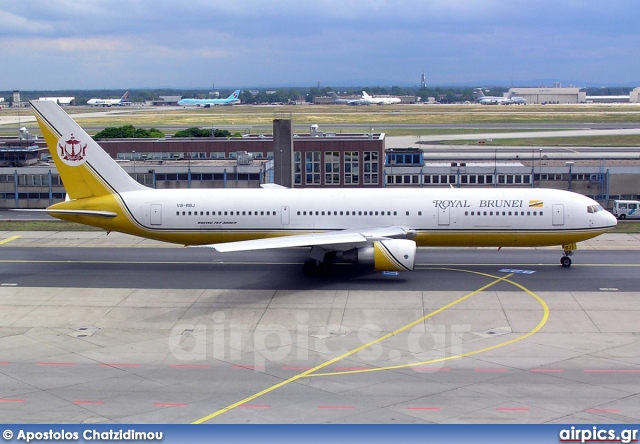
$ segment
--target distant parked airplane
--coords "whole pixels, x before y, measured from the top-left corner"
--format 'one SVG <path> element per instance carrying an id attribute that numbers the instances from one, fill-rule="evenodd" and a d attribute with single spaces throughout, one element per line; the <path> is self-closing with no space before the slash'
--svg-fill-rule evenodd
<path id="1" fill-rule="evenodd" d="M 240 102 L 239 96 L 241 91 L 236 89 L 230 96 L 225 99 L 182 99 L 176 103 L 180 106 L 197 106 L 208 107 L 218 105 L 232 105 Z"/>
<path id="2" fill-rule="evenodd" d="M 372 104 L 383 105 L 387 105 L 400 103 L 401 101 L 399 98 L 393 97 L 378 98 L 374 97 L 371 96 L 364 91 L 362 91 L 362 96 L 363 100 L 367 101 Z"/>
<path id="3" fill-rule="evenodd" d="M 365 100 L 361 99 L 345 99 L 341 98 L 334 92 L 328 92 L 329 96 L 333 99 L 333 103 L 336 104 L 344 104 L 354 106 L 366 105 L 370 105 L 371 103 Z"/>
<path id="4" fill-rule="evenodd" d="M 515 92 L 511 92 L 508 97 L 490 96 L 485 96 L 481 88 L 475 88 L 473 93 L 475 98 L 478 103 L 485 105 L 493 105 L 502 104 L 506 105 L 513 104 L 527 104 L 526 99 L 519 97 L 514 96 Z"/>
<path id="5" fill-rule="evenodd" d="M 123 96 L 119 99 L 109 99 L 93 98 L 87 101 L 87 104 L 91 106 L 97 106 L 110 107 L 114 105 L 124 105 L 129 95 L 129 91 L 126 91 Z"/>

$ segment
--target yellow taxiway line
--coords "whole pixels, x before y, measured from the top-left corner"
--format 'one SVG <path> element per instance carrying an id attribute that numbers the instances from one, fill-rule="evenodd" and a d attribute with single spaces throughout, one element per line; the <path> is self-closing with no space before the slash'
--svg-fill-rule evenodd
<path id="1" fill-rule="evenodd" d="M 513 273 L 501 277 L 479 272 L 448 268 L 440 268 L 438 269 L 466 272 L 493 278 L 493 281 L 422 317 L 395 330 L 338 356 L 323 363 L 241 400 L 192 422 L 192 424 L 200 424 L 206 422 L 231 410 L 291 383 L 304 378 L 322 376 L 329 376 L 370 371 L 376 371 L 407 367 L 437 362 L 444 360 L 461 358 L 491 350 L 514 343 L 530 336 L 541 329 L 548 319 L 549 309 L 545 302 L 537 295 L 523 286 L 509 279 Z M 518 337 L 493 346 L 487 347 L 480 350 L 438 359 L 405 365 L 355 371 L 338 372 L 319 374 L 313 373 L 334 363 L 357 353 L 411 328 L 493 286 L 501 282 L 507 282 L 519 288 L 537 300 L 543 308 L 544 313 L 542 319 L 534 329 Z"/>
<path id="2" fill-rule="evenodd" d="M 8 243 L 21 237 L 20 235 L 16 235 L 0 240 L 0 245 Z"/>

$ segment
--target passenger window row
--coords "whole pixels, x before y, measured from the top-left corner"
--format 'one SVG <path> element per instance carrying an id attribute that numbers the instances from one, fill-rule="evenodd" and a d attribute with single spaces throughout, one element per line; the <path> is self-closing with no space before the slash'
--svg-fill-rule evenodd
<path id="1" fill-rule="evenodd" d="M 481 211 L 473 212 L 465 211 L 465 216 L 513 216 L 543 216 L 543 211 L 526 211 L 528 212 L 523 211 L 517 212 L 519 211 L 501 211 L 503 212 L 497 211 Z"/>
<path id="2" fill-rule="evenodd" d="M 362 210 L 358 211 L 297 211 L 297 216 L 386 216 L 397 216 L 399 212 L 395 211 L 367 211 Z M 410 212 L 406 210 L 405 215 L 409 217 Z M 418 211 L 418 216 L 422 216 L 422 211 Z"/>
<path id="3" fill-rule="evenodd" d="M 275 216 L 278 212 L 274 211 L 217 211 L 217 216 L 257 216 Z M 175 216 L 216 216 L 216 211 L 177 211 Z"/>

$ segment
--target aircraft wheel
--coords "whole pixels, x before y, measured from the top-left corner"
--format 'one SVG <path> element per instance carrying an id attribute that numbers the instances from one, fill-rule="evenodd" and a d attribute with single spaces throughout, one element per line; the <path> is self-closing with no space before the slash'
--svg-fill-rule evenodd
<path id="1" fill-rule="evenodd" d="M 567 256 L 563 256 L 560 261 L 562 266 L 565 267 L 570 267 L 572 263 L 571 259 Z"/>
<path id="2" fill-rule="evenodd" d="M 319 266 L 318 261 L 314 260 L 308 260 L 304 262 L 303 267 L 303 273 L 308 276 L 315 275 L 317 274 L 319 270 Z"/>

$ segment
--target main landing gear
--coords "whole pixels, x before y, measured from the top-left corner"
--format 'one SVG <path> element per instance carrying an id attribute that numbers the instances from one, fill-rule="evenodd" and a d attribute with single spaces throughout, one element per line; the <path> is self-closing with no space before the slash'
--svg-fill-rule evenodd
<path id="1" fill-rule="evenodd" d="M 560 262 L 563 267 L 570 267 L 572 263 L 570 256 L 572 256 L 574 251 L 577 247 L 578 246 L 574 243 L 570 244 L 563 245 L 564 254 L 561 258 Z"/>
<path id="2" fill-rule="evenodd" d="M 317 247 L 313 247 L 310 254 L 310 259 L 306 260 L 303 265 L 303 273 L 308 276 L 330 273 L 331 265 L 335 260 L 336 256 L 336 251 L 326 251 Z"/>

